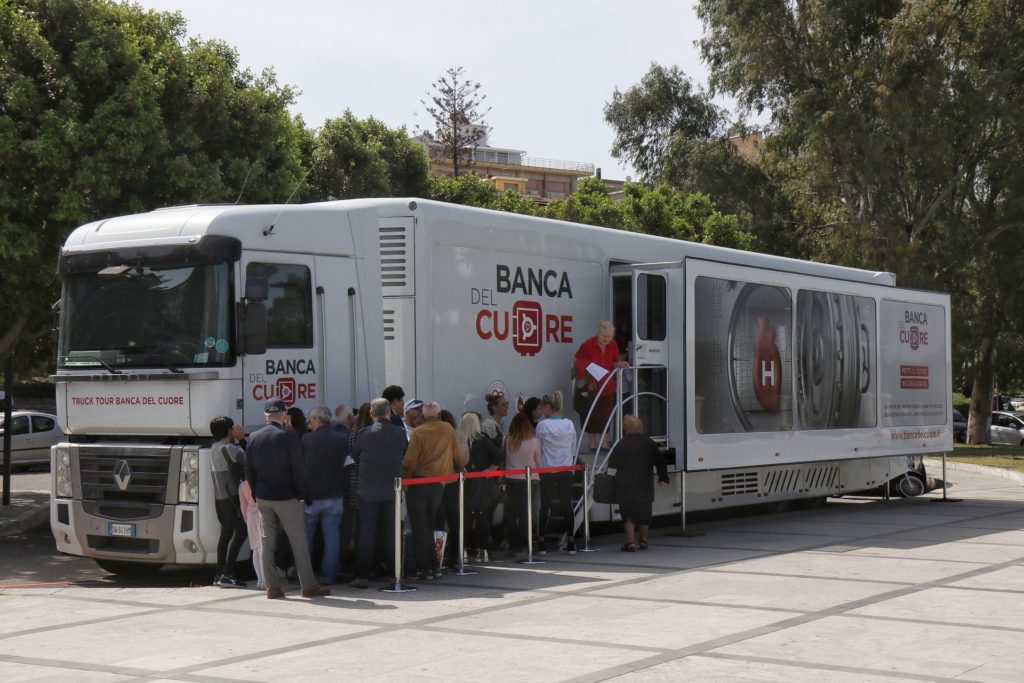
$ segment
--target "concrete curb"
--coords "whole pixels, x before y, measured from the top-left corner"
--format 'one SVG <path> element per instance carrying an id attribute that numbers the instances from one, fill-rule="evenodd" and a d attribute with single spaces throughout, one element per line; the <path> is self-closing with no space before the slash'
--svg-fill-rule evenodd
<path id="1" fill-rule="evenodd" d="M 0 507 L 0 537 L 18 535 L 49 523 L 49 494 L 37 492 L 17 492 L 12 495 L 11 505 L 7 507 Z"/>
<path id="2" fill-rule="evenodd" d="M 1021 483 L 1024 483 L 1024 473 L 1000 468 L 951 461 L 947 459 L 946 466 L 946 471 L 960 471 L 997 477 Z M 926 458 L 925 462 L 931 476 L 941 476 L 941 472 L 942 462 L 940 458 Z"/>

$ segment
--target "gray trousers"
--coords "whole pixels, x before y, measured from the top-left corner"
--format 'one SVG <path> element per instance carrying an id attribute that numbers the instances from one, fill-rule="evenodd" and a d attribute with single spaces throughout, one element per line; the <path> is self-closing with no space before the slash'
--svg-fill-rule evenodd
<path id="1" fill-rule="evenodd" d="M 277 501 L 259 499 L 257 503 L 262 522 L 262 561 L 265 580 L 268 588 L 280 588 L 283 582 L 283 577 L 274 562 L 279 527 L 283 528 L 292 549 L 302 591 L 313 589 L 318 585 L 311 563 L 306 534 L 303 503 L 296 499 Z"/>

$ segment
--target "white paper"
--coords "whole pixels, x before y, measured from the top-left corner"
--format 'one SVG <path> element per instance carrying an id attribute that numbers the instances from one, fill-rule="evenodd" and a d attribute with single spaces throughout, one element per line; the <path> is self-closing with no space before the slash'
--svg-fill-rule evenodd
<path id="1" fill-rule="evenodd" d="M 587 373 L 591 375 L 595 380 L 600 382 L 608 373 L 606 369 L 595 363 L 591 362 L 586 369 Z"/>

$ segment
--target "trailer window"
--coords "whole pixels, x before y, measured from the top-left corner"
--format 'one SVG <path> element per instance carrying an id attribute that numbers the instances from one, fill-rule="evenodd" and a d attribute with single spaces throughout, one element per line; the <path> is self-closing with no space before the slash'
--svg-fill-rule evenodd
<path id="1" fill-rule="evenodd" d="M 792 390 L 792 294 L 789 289 L 772 285 L 698 276 L 694 284 L 695 346 L 694 382 L 697 431 L 704 433 L 727 433 L 785 431 L 793 429 Z"/>
<path id="2" fill-rule="evenodd" d="M 875 300 L 869 298 L 843 294 L 803 290 L 798 293 L 796 323 L 796 365 L 798 429 L 833 429 L 873 427 L 876 423 L 877 384 L 875 356 L 877 345 Z"/>
<path id="3" fill-rule="evenodd" d="M 268 279 L 269 289 L 269 296 L 266 302 L 268 334 L 267 346 L 271 348 L 311 348 L 313 343 L 312 300 L 311 274 L 309 268 L 303 265 L 264 263 L 249 263 L 246 269 L 246 277 L 259 277 Z"/>
<path id="4" fill-rule="evenodd" d="M 664 341 L 666 334 L 666 282 L 664 276 L 659 275 L 641 274 L 637 277 L 637 301 L 640 308 L 637 312 L 637 334 L 639 339 L 654 341 Z"/>

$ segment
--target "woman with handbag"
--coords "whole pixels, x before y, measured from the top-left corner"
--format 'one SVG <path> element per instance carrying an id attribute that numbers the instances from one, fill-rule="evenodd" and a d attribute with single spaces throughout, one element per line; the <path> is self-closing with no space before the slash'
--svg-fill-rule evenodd
<path id="1" fill-rule="evenodd" d="M 654 487 L 652 479 L 652 469 L 657 471 L 659 487 L 667 486 L 669 482 L 666 463 L 656 443 L 644 434 L 645 427 L 642 421 L 634 416 L 625 416 L 623 420 L 624 436 L 611 453 L 608 465 L 609 470 L 615 469 L 614 500 L 618 505 L 624 528 L 625 540 L 620 550 L 634 553 L 637 549 L 636 534 L 639 530 L 639 550 L 648 549 L 648 532 L 652 517 L 652 506 L 654 498 Z"/>

